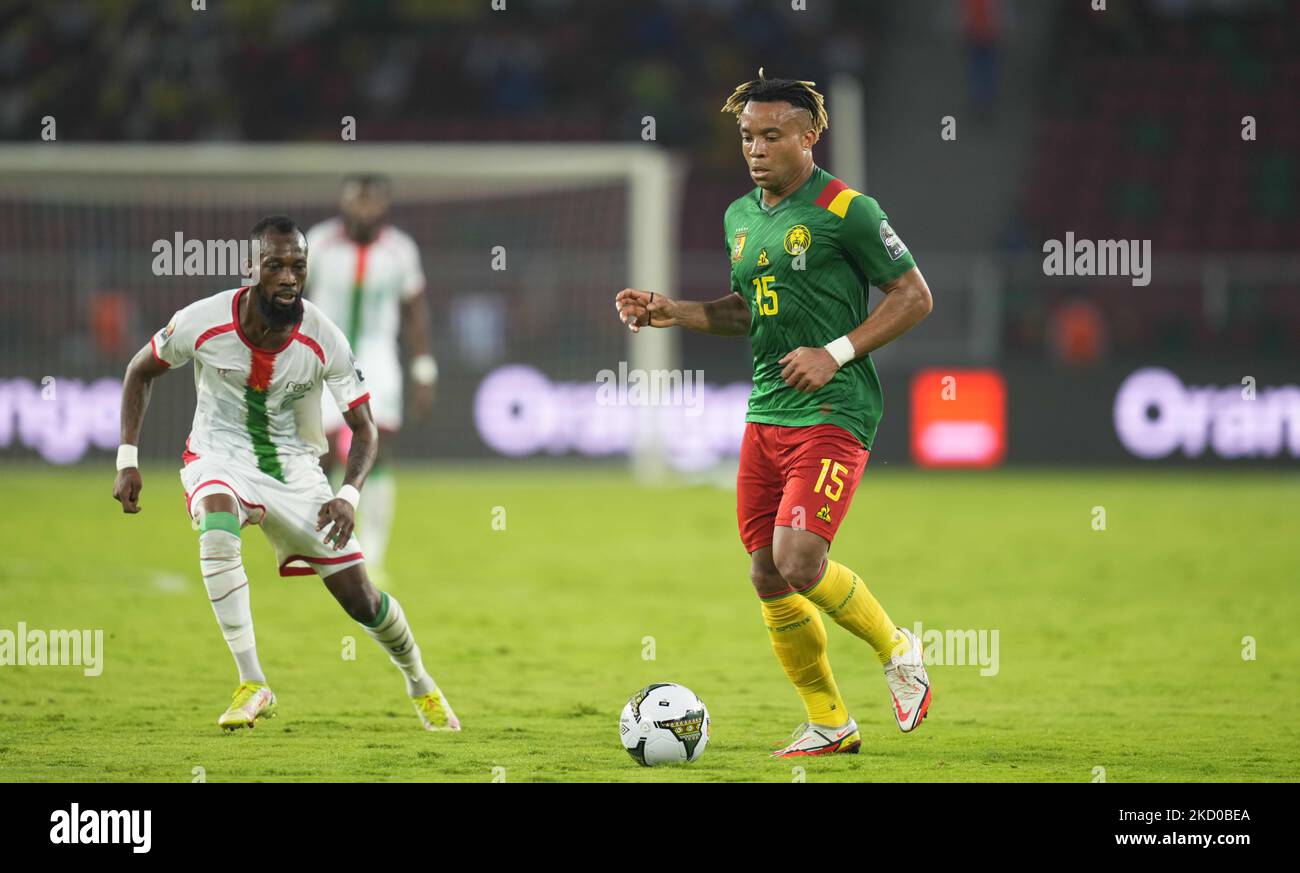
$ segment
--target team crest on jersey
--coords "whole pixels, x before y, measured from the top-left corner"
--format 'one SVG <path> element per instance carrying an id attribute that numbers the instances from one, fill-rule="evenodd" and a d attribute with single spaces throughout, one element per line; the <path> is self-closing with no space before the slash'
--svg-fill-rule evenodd
<path id="1" fill-rule="evenodd" d="M 793 257 L 804 253 L 810 248 L 812 241 L 810 232 L 806 226 L 800 224 L 789 228 L 784 238 L 783 244 L 785 252 Z"/>
<path id="2" fill-rule="evenodd" d="M 743 253 L 747 236 L 747 228 L 737 231 L 734 240 L 732 254 L 732 259 L 733 263 L 741 260 Z"/>
<path id="3" fill-rule="evenodd" d="M 882 219 L 879 230 L 881 240 L 892 260 L 898 260 L 907 250 L 905 245 L 889 224 L 887 220 Z"/>
<path id="4" fill-rule="evenodd" d="M 770 265 L 770 263 L 766 248 L 760 249 L 760 251 L 756 265 L 759 267 L 765 267 Z"/>
<path id="5" fill-rule="evenodd" d="M 749 234 L 749 227 L 742 227 L 742 229 L 736 231 L 736 242 L 732 244 L 732 264 L 741 259 L 745 252 L 745 239 Z"/>

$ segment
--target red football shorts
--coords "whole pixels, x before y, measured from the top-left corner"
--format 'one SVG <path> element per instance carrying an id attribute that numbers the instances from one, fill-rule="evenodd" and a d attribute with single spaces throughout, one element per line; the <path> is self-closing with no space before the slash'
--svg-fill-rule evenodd
<path id="1" fill-rule="evenodd" d="M 746 426 L 741 446 L 737 482 L 737 518 L 742 543 L 748 553 L 772 544 L 776 525 L 812 531 L 830 543 L 846 515 L 870 454 L 850 432 L 833 424 L 793 427 L 749 422 Z"/>

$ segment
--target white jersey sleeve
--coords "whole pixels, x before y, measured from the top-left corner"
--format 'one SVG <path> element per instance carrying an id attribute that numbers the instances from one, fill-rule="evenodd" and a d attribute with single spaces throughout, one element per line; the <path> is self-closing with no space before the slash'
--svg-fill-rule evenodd
<path id="1" fill-rule="evenodd" d="M 196 312 L 207 301 L 199 301 L 176 312 L 167 325 L 151 337 L 151 347 L 155 358 L 170 368 L 184 366 L 193 358 L 195 345 L 197 339 L 196 332 L 207 326 L 200 314 Z"/>
<path id="2" fill-rule="evenodd" d="M 355 359 L 346 338 L 341 330 L 331 322 L 324 320 L 325 383 L 334 399 L 340 414 L 369 399 L 369 393 L 365 385 L 364 376 Z"/>

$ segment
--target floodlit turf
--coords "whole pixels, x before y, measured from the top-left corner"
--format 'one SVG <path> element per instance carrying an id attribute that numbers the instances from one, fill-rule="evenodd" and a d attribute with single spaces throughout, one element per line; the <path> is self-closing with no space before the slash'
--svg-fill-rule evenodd
<path id="1" fill-rule="evenodd" d="M 1294 629 L 1300 610 L 1300 476 L 1276 473 L 1007 472 L 942 474 L 870 469 L 832 554 L 862 574 L 895 620 L 910 627 L 998 632 L 997 674 L 983 677 L 979 665 L 931 667 L 935 696 L 929 719 L 912 735 L 898 733 L 881 671 L 866 646 L 828 621 L 836 677 L 863 732 L 862 754 L 831 759 L 768 760 L 766 751 L 799 723 L 803 710 L 771 653 L 736 534 L 732 492 L 707 485 L 647 491 L 616 472 L 411 470 L 401 473 L 390 591 L 401 599 L 430 667 L 467 727 L 460 735 L 424 733 L 386 656 L 349 621 L 314 577 L 279 579 L 261 532 L 245 530 L 260 656 L 279 699 L 280 715 L 254 730 L 225 735 L 214 725 L 237 681 L 198 576 L 196 534 L 189 529 L 174 468 L 147 469 L 142 515 L 124 517 L 110 499 L 111 473 L 26 468 L 5 471 L 6 521 L 0 531 L 0 628 L 103 628 L 106 649 L 103 675 L 87 678 L 80 667 L 0 667 L 0 780 L 235 780 L 698 781 L 1093 780 L 1101 767 L 1108 782 L 1300 779 L 1300 643 Z M 710 706 L 714 733 L 703 759 L 688 767 L 641 769 L 620 748 L 616 723 L 622 705 L 638 687 L 663 679 L 688 685 Z M 1092 529 L 1095 506 L 1105 507 L 1106 531 Z M 1242 659 L 1245 636 L 1254 637 L 1257 659 Z M 504 507 L 506 530 L 493 530 L 494 507 Z M 345 637 L 356 637 L 356 660 L 344 660 Z"/>

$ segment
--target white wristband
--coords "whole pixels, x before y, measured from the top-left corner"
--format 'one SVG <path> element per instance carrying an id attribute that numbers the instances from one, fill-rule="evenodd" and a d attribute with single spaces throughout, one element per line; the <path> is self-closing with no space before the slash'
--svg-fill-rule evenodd
<path id="1" fill-rule="evenodd" d="M 846 335 L 845 335 L 823 346 L 831 355 L 839 367 L 843 366 L 856 358 L 856 353 L 852 343 Z"/>
<path id="2" fill-rule="evenodd" d="M 127 444 L 121 444 L 118 449 L 116 464 L 117 470 L 121 471 L 125 469 L 138 467 L 138 451 L 136 446 Z"/>
<path id="3" fill-rule="evenodd" d="M 337 499 L 341 499 L 349 503 L 355 510 L 358 505 L 360 495 L 358 489 L 349 484 L 344 484 L 339 490 L 336 496 Z"/>
<path id="4" fill-rule="evenodd" d="M 421 385 L 427 386 L 432 385 L 436 382 L 438 375 L 438 369 L 436 361 L 432 355 L 424 354 L 413 359 L 410 366 L 410 373 L 412 380 Z"/>

